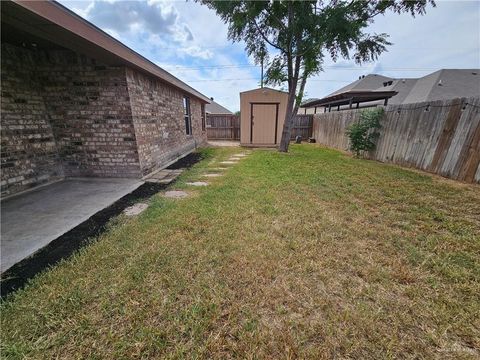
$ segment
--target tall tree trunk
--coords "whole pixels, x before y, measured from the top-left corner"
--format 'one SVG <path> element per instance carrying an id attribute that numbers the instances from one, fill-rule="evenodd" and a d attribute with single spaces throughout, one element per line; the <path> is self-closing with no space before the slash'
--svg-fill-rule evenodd
<path id="1" fill-rule="evenodd" d="M 284 123 L 282 133 L 281 141 L 279 147 L 279 152 L 288 152 L 288 149 L 290 140 L 292 123 L 293 117 L 292 115 L 296 96 L 295 92 L 290 91 L 289 93 Z"/>
<path id="2" fill-rule="evenodd" d="M 295 105 L 293 111 L 293 115 L 297 114 L 298 112 L 299 107 L 303 99 L 304 91 L 308 74 L 304 71 L 303 76 L 302 74 L 301 82 L 297 97 L 296 98 Z"/>
<path id="3" fill-rule="evenodd" d="M 296 100 L 296 96 L 298 83 L 302 61 L 302 56 L 297 53 L 296 55 L 292 56 L 292 50 L 294 49 L 298 52 L 301 41 L 301 33 L 297 32 L 293 33 L 289 41 L 287 57 L 288 77 L 289 93 L 281 140 L 279 146 L 279 152 L 288 152 L 291 134 L 291 130 L 293 122 L 294 112 Z M 292 2 L 288 2 L 289 11 L 288 18 L 288 26 L 294 21 L 294 15 Z M 292 41 L 294 41 L 294 46 L 292 49 Z M 295 59 L 295 63 L 293 63 L 293 59 Z"/>
<path id="4" fill-rule="evenodd" d="M 288 152 L 289 143 L 290 143 L 291 130 L 293 122 L 293 118 L 296 114 L 295 109 L 299 109 L 296 106 L 296 100 L 297 86 L 300 72 L 300 68 L 302 59 L 300 56 L 296 56 L 295 61 L 295 68 L 293 72 L 293 76 L 289 80 L 289 93 L 284 123 L 282 133 L 281 141 L 279 147 L 279 152 Z M 293 68 L 293 61 L 289 61 L 289 66 L 291 65 Z M 302 81 L 303 84 L 303 78 Z"/>

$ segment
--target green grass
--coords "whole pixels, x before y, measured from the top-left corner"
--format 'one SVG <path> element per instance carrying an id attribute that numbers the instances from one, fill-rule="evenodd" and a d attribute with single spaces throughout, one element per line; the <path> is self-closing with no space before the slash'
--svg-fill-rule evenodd
<path id="1" fill-rule="evenodd" d="M 152 197 L 148 210 L 136 218 L 117 217 L 99 240 L 57 266 L 39 275 L 25 288 L 4 301 L 1 308 L 1 344 L 3 358 L 51 359 L 210 358 L 290 359 L 295 358 L 478 358 L 480 354 L 480 188 L 376 162 L 351 158 L 336 151 L 308 145 L 293 145 L 289 154 L 258 150 L 226 171 L 224 177 L 207 179 L 212 184 L 204 188 L 191 188 L 184 183 L 196 180 L 240 149 L 204 149 L 206 159 L 183 174 L 174 187 L 192 192 L 188 199 L 170 200 L 159 195 Z"/>

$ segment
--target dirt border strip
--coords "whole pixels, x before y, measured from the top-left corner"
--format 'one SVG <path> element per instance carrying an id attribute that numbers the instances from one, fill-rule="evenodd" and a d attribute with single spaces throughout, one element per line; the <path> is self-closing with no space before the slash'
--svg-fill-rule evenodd
<path id="1" fill-rule="evenodd" d="M 170 184 L 146 183 L 142 185 L 132 192 L 121 198 L 111 205 L 95 214 L 85 221 L 59 237 L 32 255 L 24 259 L 10 268 L 1 275 L 0 292 L 1 299 L 3 299 L 11 293 L 24 287 L 30 279 L 47 268 L 52 267 L 60 261 L 69 257 L 79 249 L 95 241 L 107 228 L 106 226 L 111 219 L 122 213 L 124 209 L 136 203 L 141 199 L 148 198 L 172 185 L 175 181 L 174 179 Z M 168 167 L 170 169 L 189 168 L 204 158 L 198 153 L 191 153 Z"/>

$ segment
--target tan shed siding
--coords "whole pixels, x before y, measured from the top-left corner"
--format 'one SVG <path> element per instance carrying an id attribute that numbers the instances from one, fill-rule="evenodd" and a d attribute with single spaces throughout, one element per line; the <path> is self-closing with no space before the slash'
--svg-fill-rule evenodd
<path id="1" fill-rule="evenodd" d="M 241 116 L 241 145 L 273 146 L 274 133 L 275 125 L 275 120 L 271 121 L 266 117 L 275 116 L 276 110 L 275 105 L 269 106 L 262 108 L 256 107 L 254 111 L 255 115 L 254 122 L 256 125 L 254 128 L 253 141 L 251 141 L 251 114 L 252 104 L 259 103 L 270 103 L 274 104 L 279 103 L 278 110 L 277 139 L 277 145 L 280 141 L 285 117 L 288 98 L 288 93 L 282 92 L 266 88 L 261 88 L 245 92 L 240 94 Z"/>
<path id="2" fill-rule="evenodd" d="M 253 137 L 252 141 L 256 144 L 275 144 L 277 139 L 276 139 L 274 131 L 271 130 L 276 128 L 278 124 L 278 120 L 277 115 L 278 104 L 272 104 L 255 104 L 251 109 L 254 115 L 253 122 L 254 132 L 252 133 Z"/>

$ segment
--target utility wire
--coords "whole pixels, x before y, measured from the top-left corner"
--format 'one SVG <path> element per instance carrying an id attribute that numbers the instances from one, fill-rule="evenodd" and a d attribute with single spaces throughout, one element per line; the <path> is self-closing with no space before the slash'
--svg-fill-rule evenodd
<path id="1" fill-rule="evenodd" d="M 238 78 L 234 79 L 209 79 L 189 80 L 183 80 L 188 83 L 193 82 L 212 82 L 231 81 L 243 81 L 260 80 L 257 78 Z M 352 81 L 332 80 L 315 79 L 311 79 L 308 81 L 327 82 L 334 82 L 349 83 Z"/>
<path id="2" fill-rule="evenodd" d="M 225 64 L 221 65 L 216 65 L 194 66 L 191 67 L 187 66 L 178 66 L 166 67 L 167 69 L 172 70 L 179 70 L 183 71 L 190 70 L 213 69 L 243 68 L 261 67 L 260 65 L 248 64 L 236 64 L 238 65 L 230 64 Z M 399 68 L 390 68 L 383 68 L 378 72 L 391 71 L 431 71 L 437 69 L 431 68 L 415 68 L 411 67 Z M 337 70 L 364 70 L 371 69 L 371 67 L 364 67 L 360 66 L 356 67 L 351 67 L 335 66 L 325 66 L 324 69 Z"/>

